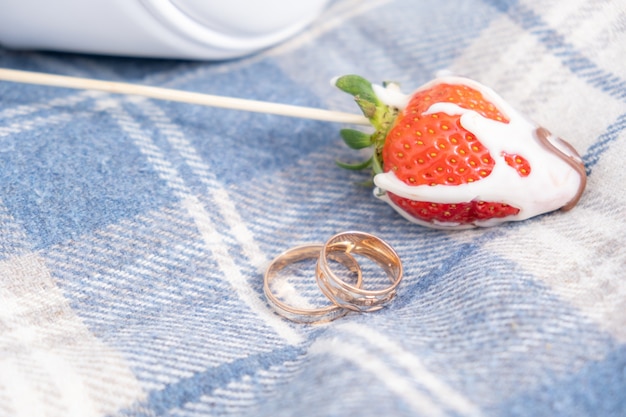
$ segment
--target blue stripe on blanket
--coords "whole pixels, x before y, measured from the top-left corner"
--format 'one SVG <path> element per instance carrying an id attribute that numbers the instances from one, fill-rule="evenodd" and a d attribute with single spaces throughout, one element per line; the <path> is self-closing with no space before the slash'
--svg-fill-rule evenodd
<path id="1" fill-rule="evenodd" d="M 556 29 L 549 27 L 543 19 L 532 10 L 516 1 L 483 0 L 497 9 L 534 36 L 555 56 L 561 59 L 563 65 L 582 78 L 591 85 L 612 96 L 622 100 L 626 98 L 626 81 L 620 75 L 613 74 L 603 69 L 577 49 L 572 43 L 567 41 L 564 35 L 560 34 Z"/>
<path id="2" fill-rule="evenodd" d="M 610 149 L 611 143 L 617 140 L 626 127 L 626 114 L 622 114 L 613 124 L 609 125 L 605 132 L 599 136 L 597 140 L 588 150 L 583 156 L 583 160 L 587 171 L 587 175 L 591 175 L 593 169 L 600 159 L 604 152 Z"/>

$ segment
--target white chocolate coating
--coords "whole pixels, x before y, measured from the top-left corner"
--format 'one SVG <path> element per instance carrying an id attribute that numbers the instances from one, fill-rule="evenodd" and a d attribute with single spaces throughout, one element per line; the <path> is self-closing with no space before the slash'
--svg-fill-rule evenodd
<path id="1" fill-rule="evenodd" d="M 492 90 L 474 81 L 463 78 L 446 76 L 434 80 L 421 87 L 416 91 L 427 89 L 441 83 L 466 85 L 482 93 L 484 98 L 495 105 L 510 122 L 504 123 L 487 118 L 476 112 L 448 102 L 433 103 L 425 114 L 442 112 L 451 115 L 459 115 L 461 126 L 476 136 L 488 150 L 495 162 L 492 172 L 486 177 L 475 182 L 459 185 L 425 185 L 411 186 L 398 179 L 393 172 L 378 174 L 374 179 L 376 186 L 375 195 L 387 202 L 410 221 L 431 227 L 448 228 L 465 228 L 477 226 L 491 226 L 507 221 L 524 220 L 537 215 L 561 208 L 577 197 L 580 192 L 584 175 L 565 159 L 570 158 L 581 164 L 579 156 L 552 134 L 546 138 L 556 149 L 551 151 L 540 139 L 537 134 L 538 126 L 509 105 Z M 476 222 L 472 224 L 442 223 L 427 223 L 413 217 L 392 202 L 384 191 L 413 200 L 440 203 L 461 203 L 473 201 L 504 202 L 521 210 L 516 215 Z M 409 96 L 402 97 L 398 91 L 388 91 L 378 86 L 374 91 L 385 104 L 403 109 L 408 104 Z M 519 155 L 527 160 L 531 168 L 530 175 L 521 177 L 516 170 L 507 164 L 504 158 L 504 153 Z"/>

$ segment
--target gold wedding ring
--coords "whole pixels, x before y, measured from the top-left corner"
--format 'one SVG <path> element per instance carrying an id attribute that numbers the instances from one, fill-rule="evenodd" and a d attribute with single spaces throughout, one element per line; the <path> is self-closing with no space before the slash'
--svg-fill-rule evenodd
<path id="1" fill-rule="evenodd" d="M 392 247 L 378 237 L 362 232 L 349 231 L 337 234 L 328 240 L 319 254 L 316 277 L 321 290 L 333 303 L 347 310 L 363 312 L 369 312 L 378 310 L 395 297 L 398 286 L 402 278 L 403 271 L 402 264 L 399 257 Z M 382 268 L 391 284 L 381 289 L 367 290 L 344 281 L 331 269 L 327 259 L 336 254 L 357 254 L 368 258 Z"/>
<path id="2" fill-rule="evenodd" d="M 266 269 L 264 277 L 264 292 L 269 302 L 278 314 L 293 321 L 303 323 L 316 323 L 330 321 L 343 316 L 351 311 L 368 312 L 379 310 L 396 296 L 397 288 L 402 278 L 403 272 L 401 260 L 392 247 L 378 237 L 364 232 L 351 231 L 337 234 L 332 237 L 324 244 L 313 244 L 294 247 L 277 256 Z M 317 259 L 315 271 L 316 281 L 321 291 L 333 304 L 320 308 L 300 308 L 287 304 L 279 299 L 271 290 L 271 284 L 281 270 L 289 265 L 309 258 Z M 354 255 L 365 257 L 374 266 L 374 270 L 383 269 L 385 277 L 373 274 L 370 285 L 379 286 L 382 280 L 383 289 L 363 289 L 363 269 Z M 336 271 L 338 263 L 347 268 L 350 274 L 356 274 L 355 284 L 348 282 Z M 334 261 L 332 268 L 330 261 Z M 371 267 L 366 271 L 371 272 Z"/>
<path id="3" fill-rule="evenodd" d="M 293 263 L 310 258 L 314 259 L 318 258 L 324 246 L 321 244 L 312 244 L 294 247 L 277 256 L 266 269 L 264 277 L 264 292 L 268 300 L 277 313 L 292 321 L 302 323 L 317 323 L 331 321 L 347 314 L 350 310 L 344 308 L 338 305 L 334 304 L 325 307 L 309 309 L 299 308 L 287 304 L 279 300 L 277 296 L 271 291 L 271 283 L 281 270 Z M 356 273 L 356 288 L 360 287 L 362 280 L 361 271 L 357 262 L 348 252 L 333 251 L 327 256 L 331 259 L 345 266 L 352 273 Z"/>

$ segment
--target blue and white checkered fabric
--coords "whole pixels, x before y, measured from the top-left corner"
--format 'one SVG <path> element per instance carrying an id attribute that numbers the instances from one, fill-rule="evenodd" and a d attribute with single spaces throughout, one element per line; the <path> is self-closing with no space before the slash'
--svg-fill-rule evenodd
<path id="1" fill-rule="evenodd" d="M 530 117 L 572 143 L 582 153 L 589 175 L 588 187 L 577 208 L 495 228 L 456 232 L 429 230 L 407 222 L 358 183 L 368 174 L 338 169 L 333 161 L 359 159 L 340 140 L 336 124 L 82 91 L 0 82 L 0 417 L 76 416 L 626 416 L 626 3 L 622 0 L 360 0 L 338 0 L 310 28 L 285 43 L 256 55 L 227 62 L 164 61 L 0 50 L 1 67 L 136 83 L 358 113 L 351 98 L 328 84 L 333 76 L 356 72 L 373 81 L 396 80 L 409 92 L 444 68 L 489 85 Z M 386 239 L 404 259 L 405 276 L 395 301 L 378 313 L 349 315 L 329 324 L 313 326 L 291 323 L 273 313 L 262 292 L 262 273 L 273 256 L 297 244 L 322 242 L 337 232 L 357 229 Z"/>

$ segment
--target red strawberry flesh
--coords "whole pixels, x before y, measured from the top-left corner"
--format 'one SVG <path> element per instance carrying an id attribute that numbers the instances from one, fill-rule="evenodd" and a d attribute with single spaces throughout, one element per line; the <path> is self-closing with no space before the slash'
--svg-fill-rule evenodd
<path id="1" fill-rule="evenodd" d="M 388 133 L 382 155 L 384 172 L 392 171 L 398 179 L 409 185 L 458 185 L 477 181 L 490 175 L 496 163 L 489 151 L 473 134 L 462 127 L 459 115 L 449 115 L 442 112 L 426 113 L 433 103 L 452 103 L 462 108 L 475 111 L 487 118 L 504 123 L 509 123 L 508 119 L 478 91 L 468 86 L 449 84 L 440 84 L 418 92 L 412 96 L 406 108 L 399 113 L 393 126 Z M 520 209 L 501 202 L 472 201 L 449 204 L 416 201 L 398 196 L 388 192 L 389 198 L 411 216 L 429 222 L 471 223 L 492 218 L 500 218 L 517 214 Z M 509 166 L 516 169 L 520 176 L 527 176 L 530 172 L 530 166 L 524 158 L 518 155 L 507 154 L 502 155 Z"/>

